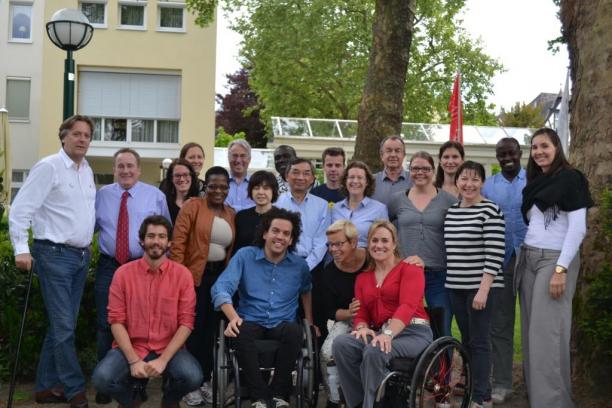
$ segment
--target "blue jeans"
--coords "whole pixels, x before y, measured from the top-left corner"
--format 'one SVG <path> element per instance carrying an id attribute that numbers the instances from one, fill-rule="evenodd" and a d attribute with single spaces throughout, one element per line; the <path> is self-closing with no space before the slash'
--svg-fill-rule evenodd
<path id="1" fill-rule="evenodd" d="M 452 308 L 461 333 L 462 343 L 469 353 L 472 365 L 473 385 L 473 393 L 472 400 L 480 405 L 486 400 L 491 399 L 491 386 L 490 379 L 492 363 L 491 342 L 490 336 L 493 313 L 493 305 L 495 300 L 499 295 L 499 288 L 491 288 L 488 295 L 486 305 L 483 310 L 476 310 L 472 307 L 473 299 L 478 290 L 474 289 L 459 290 L 454 288 L 449 290 Z"/>
<path id="2" fill-rule="evenodd" d="M 95 280 L 94 291 L 97 316 L 96 327 L 97 327 L 96 340 L 98 363 L 105 357 L 107 352 L 111 349 L 113 338 L 108 321 L 108 313 L 107 309 L 109 294 L 109 289 L 115 272 L 120 265 L 117 261 L 109 256 L 101 254 L 99 259 L 97 268 L 95 274 Z"/>
<path id="3" fill-rule="evenodd" d="M 120 404 L 125 407 L 131 405 L 137 387 L 146 386 L 147 380 L 131 377 L 129 364 L 122 351 L 115 347 L 109 351 L 106 356 L 96 367 L 92 376 L 92 384 L 97 391 L 111 396 Z M 202 382 L 202 371 L 197 361 L 185 348 L 177 351 L 173 358 L 169 361 L 163 374 L 163 402 L 178 402 L 184 395 L 200 386 Z M 158 354 L 151 352 L 146 356 L 145 361 L 149 361 L 158 358 Z"/>
<path id="4" fill-rule="evenodd" d="M 88 248 L 79 249 L 61 244 L 55 244 L 48 241 L 35 240 L 32 249 L 32 254 L 35 261 L 34 266 L 34 271 L 38 276 L 43 299 L 46 309 L 49 324 L 42 348 L 38 366 L 35 390 L 39 391 L 48 390 L 59 384 L 63 384 L 65 396 L 69 399 L 80 393 L 85 391 L 85 380 L 80 367 L 75 346 L 75 332 L 80 304 L 91 256 Z"/>
<path id="5" fill-rule="evenodd" d="M 444 312 L 443 324 L 441 328 L 440 336 L 451 336 L 451 323 L 453 314 L 449 294 L 449 290 L 445 288 L 446 274 L 446 270 L 425 268 L 425 297 L 428 308 L 441 308 Z"/>

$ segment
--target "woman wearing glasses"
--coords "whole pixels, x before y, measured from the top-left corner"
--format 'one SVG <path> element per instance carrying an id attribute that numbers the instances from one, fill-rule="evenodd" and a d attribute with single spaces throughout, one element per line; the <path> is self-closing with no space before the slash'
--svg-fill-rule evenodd
<path id="1" fill-rule="evenodd" d="M 223 167 L 215 166 L 206 171 L 205 178 L 206 197 L 195 198 L 184 204 L 176 220 L 170 258 L 186 266 L 193 274 L 196 293 L 196 318 L 194 328 L 187 342 L 187 348 L 198 360 L 203 370 L 205 382 L 200 389 L 192 391 L 184 397 L 185 403 L 191 406 L 200 405 L 205 401 L 212 404 L 212 387 L 210 382 L 213 365 L 213 357 L 214 335 L 218 326 L 220 314 L 214 311 L 211 299 L 210 290 L 229 260 L 235 235 L 234 209 L 224 204 L 229 188 L 229 174 Z"/>
<path id="2" fill-rule="evenodd" d="M 444 322 L 441 335 L 450 335 L 452 314 L 448 292 L 445 288 L 446 272 L 446 252 L 444 240 L 444 219 L 448 208 L 457 202 L 456 198 L 447 192 L 434 186 L 433 181 L 435 167 L 432 156 L 428 152 L 421 151 L 415 153 L 411 158 L 409 163 L 410 177 L 413 186 L 406 191 L 394 194 L 389 202 L 388 206 L 390 219 L 397 224 L 401 252 L 403 256 L 416 255 L 422 258 L 425 264 L 425 297 L 429 308 L 441 308 L 444 312 Z"/>
<path id="3" fill-rule="evenodd" d="M 164 180 L 160 188 L 162 192 L 166 195 L 167 203 L 173 225 L 175 224 L 179 211 L 185 202 L 190 198 L 199 196 L 199 186 L 197 176 L 192 166 L 186 160 L 178 158 L 174 160 L 169 167 Z"/>

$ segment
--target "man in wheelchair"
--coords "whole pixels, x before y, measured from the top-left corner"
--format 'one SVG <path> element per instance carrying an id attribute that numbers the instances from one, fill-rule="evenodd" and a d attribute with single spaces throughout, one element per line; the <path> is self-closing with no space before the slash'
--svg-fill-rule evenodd
<path id="1" fill-rule="evenodd" d="M 240 249 L 232 258 L 229 264 L 212 288 L 211 293 L 215 308 L 222 310 L 229 321 L 224 335 L 233 338 L 239 364 L 243 373 L 253 408 L 290 407 L 288 402 L 292 387 L 291 374 L 302 345 L 302 326 L 296 320 L 299 297 L 302 301 L 305 318 L 312 325 L 311 280 L 309 268 L 303 258 L 291 253 L 298 241 L 301 230 L 299 214 L 282 209 L 273 208 L 262 217 L 256 233 L 255 245 Z M 255 340 L 267 339 L 280 341 L 281 345 L 276 354 L 274 375 L 270 386 L 265 382 L 260 372 L 258 354 Z M 238 305 L 235 309 L 231 299 L 237 290 L 239 297 Z"/>

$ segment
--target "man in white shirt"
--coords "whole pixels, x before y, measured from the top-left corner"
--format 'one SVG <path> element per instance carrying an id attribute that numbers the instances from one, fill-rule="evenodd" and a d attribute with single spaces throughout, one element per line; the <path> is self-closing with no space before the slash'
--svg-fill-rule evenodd
<path id="1" fill-rule="evenodd" d="M 251 146 L 245 139 L 238 139 L 231 142 L 228 147 L 228 159 L 230 171 L 229 191 L 225 203 L 233 207 L 236 212 L 255 206 L 255 202 L 248 197 L 248 191 L 249 177 L 247 173 L 251 158 Z"/>
<path id="2" fill-rule="evenodd" d="M 70 408 L 88 408 L 85 392 L 85 380 L 78 361 L 75 345 L 75 333 L 81 297 L 85 283 L 91 255 L 90 247 L 95 226 L 95 185 L 92 171 L 85 158 L 92 136 L 94 125 L 88 117 L 76 115 L 65 120 L 58 131 L 62 146 L 58 153 L 44 158 L 33 166 L 23 186 L 14 200 L 9 218 L 10 234 L 14 249 L 16 265 L 19 269 L 28 270 L 33 267 L 38 276 L 49 323 L 38 366 L 35 390 L 35 398 L 38 403 L 70 401 Z M 31 254 L 28 245 L 28 229 L 32 226 L 34 241 Z M 57 385 L 63 386 L 63 392 L 59 391 Z"/>

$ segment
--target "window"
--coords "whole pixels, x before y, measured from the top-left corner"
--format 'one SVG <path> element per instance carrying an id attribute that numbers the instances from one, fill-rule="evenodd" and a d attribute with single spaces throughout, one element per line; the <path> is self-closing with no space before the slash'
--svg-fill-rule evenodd
<path id="1" fill-rule="evenodd" d="M 30 115 L 30 79 L 14 78 L 7 79 L 6 96 L 6 102 L 9 119 L 17 121 L 25 121 L 29 120 Z"/>
<path id="2" fill-rule="evenodd" d="M 31 29 L 32 5 L 27 3 L 11 2 L 9 6 L 9 14 L 10 18 L 9 27 L 10 32 L 9 37 L 10 41 L 17 42 L 31 42 Z"/>
<path id="3" fill-rule="evenodd" d="M 94 0 L 92 1 L 81 1 L 80 6 L 82 13 L 87 17 L 89 21 L 94 27 L 99 28 L 107 28 L 106 13 L 106 0 Z"/>
<path id="4" fill-rule="evenodd" d="M 163 4 L 159 4 L 158 13 L 158 30 L 162 31 L 185 32 L 185 20 L 184 15 L 185 5 L 182 3 L 165 3 Z"/>
<path id="5" fill-rule="evenodd" d="M 179 143 L 179 120 L 173 120 L 134 119 L 118 118 L 111 118 L 91 117 L 94 122 L 94 134 L 92 140 L 96 141 L 111 142 L 159 143 Z M 104 134 L 99 130 L 103 128 Z"/>
<path id="6" fill-rule="evenodd" d="M 121 1 L 119 5 L 119 27 L 127 29 L 146 29 L 145 20 L 146 22 L 146 3 L 135 1 Z"/>

